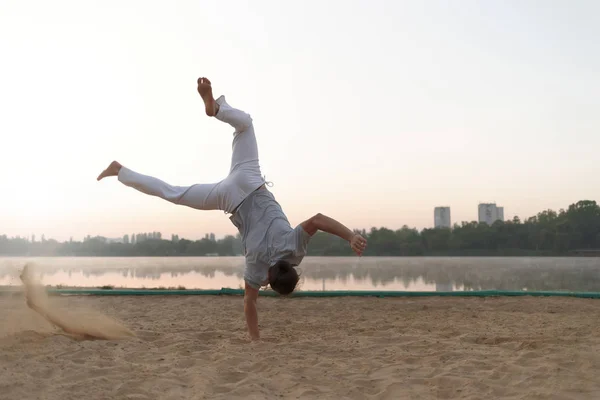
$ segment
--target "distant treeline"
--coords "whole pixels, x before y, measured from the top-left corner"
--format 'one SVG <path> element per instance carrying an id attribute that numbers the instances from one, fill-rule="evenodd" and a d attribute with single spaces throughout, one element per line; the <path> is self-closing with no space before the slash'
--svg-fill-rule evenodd
<path id="1" fill-rule="evenodd" d="M 405 226 L 400 229 L 373 228 L 369 231 L 356 231 L 368 239 L 368 247 L 364 256 L 462 256 L 468 255 L 491 256 L 514 255 L 567 255 L 574 250 L 600 248 L 600 208 L 596 201 L 582 200 L 558 211 L 546 210 L 522 222 L 517 216 L 508 221 L 497 221 L 491 225 L 475 222 L 463 222 L 450 228 L 426 228 L 421 231 Z M 213 234 L 200 240 L 192 241 L 175 236 L 165 241 L 157 231 L 151 234 L 132 235 L 132 243 L 127 234 L 121 242 L 115 242 L 101 237 L 87 238 L 81 242 L 74 241 L 60 242 L 53 240 L 32 241 L 24 238 L 9 238 L 5 235 L 0 236 L 0 255 L 17 256 L 204 256 L 208 255 L 231 256 L 241 255 L 242 249 L 240 237 L 230 235 L 217 240 Z M 312 238 L 308 252 L 308 256 L 348 256 L 353 254 L 347 243 L 335 236 L 320 232 Z"/>

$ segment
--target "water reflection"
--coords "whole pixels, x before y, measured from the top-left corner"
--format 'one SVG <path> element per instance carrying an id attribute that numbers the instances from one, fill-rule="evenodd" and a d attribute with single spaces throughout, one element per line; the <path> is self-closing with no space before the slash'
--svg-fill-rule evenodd
<path id="1" fill-rule="evenodd" d="M 446 291 L 459 290 L 600 291 L 600 259 L 596 258 L 357 258 L 310 257 L 303 261 L 301 290 L 383 290 Z M 19 285 L 18 272 L 27 261 L 33 262 L 42 273 L 41 279 L 44 284 L 69 286 L 94 287 L 109 285 L 116 287 L 138 288 L 179 287 L 203 289 L 238 288 L 243 287 L 244 260 L 240 257 L 122 258 L 92 258 L 0 258 L 0 285 Z"/>

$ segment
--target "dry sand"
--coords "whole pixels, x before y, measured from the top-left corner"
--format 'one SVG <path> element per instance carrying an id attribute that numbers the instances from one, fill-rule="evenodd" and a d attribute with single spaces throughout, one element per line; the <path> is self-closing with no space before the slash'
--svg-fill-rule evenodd
<path id="1" fill-rule="evenodd" d="M 560 298 L 305 298 L 292 299 L 260 298 L 259 309 L 263 341 L 248 343 L 242 312 L 242 297 L 172 296 L 116 297 L 63 297 L 52 300 L 63 309 L 93 309 L 124 322 L 138 336 L 120 340 L 78 340 L 62 335 L 26 305 L 21 295 L 0 297 L 0 399 L 20 399 L 76 400 L 86 399 L 264 399 L 279 398 L 346 399 L 600 399 L 600 300 Z"/>

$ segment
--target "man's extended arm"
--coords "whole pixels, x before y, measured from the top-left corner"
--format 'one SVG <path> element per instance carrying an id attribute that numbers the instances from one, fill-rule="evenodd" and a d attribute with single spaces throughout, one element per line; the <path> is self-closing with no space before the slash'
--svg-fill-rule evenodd
<path id="1" fill-rule="evenodd" d="M 362 236 L 355 233 L 339 222 L 334 219 L 319 213 L 300 224 L 302 227 L 311 237 L 319 230 L 335 235 L 349 242 L 353 250 L 360 256 L 366 248 L 366 240 Z"/>

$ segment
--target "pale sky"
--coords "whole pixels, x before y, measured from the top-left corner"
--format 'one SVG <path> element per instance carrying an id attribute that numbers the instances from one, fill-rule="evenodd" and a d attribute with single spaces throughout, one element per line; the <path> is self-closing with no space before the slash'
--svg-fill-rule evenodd
<path id="1" fill-rule="evenodd" d="M 235 1 L 0 0 L 0 164 L 2 192 L 0 199 L 0 234 L 81 240 L 87 234 L 114 237 L 151 230 L 196 239 L 211 231 L 219 237 L 237 232 L 223 211 L 197 211 L 142 194 L 110 178 L 98 183 L 95 176 L 113 160 L 176 185 L 213 182 L 226 177 L 230 161 L 232 127 L 205 116 L 195 82 L 200 75 L 212 79 L 215 96 L 225 94 L 229 103 L 253 115 L 263 172 L 274 185 L 271 189 L 294 225 L 320 211 L 353 228 L 400 227 L 405 224 L 419 229 L 432 226 L 435 205 L 451 206 L 452 222 L 477 219 L 477 202 L 495 201 L 504 207 L 506 220 L 518 215 L 523 219 L 549 207 L 557 210 L 579 200 L 599 198 L 600 68 L 600 1 L 422 1 L 343 0 L 294 2 L 271 0 Z"/>

